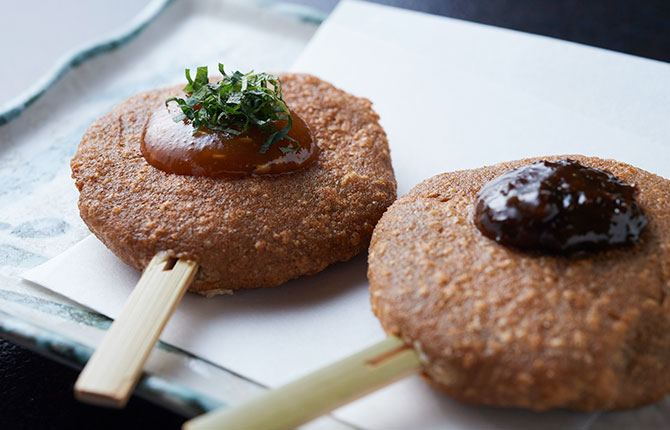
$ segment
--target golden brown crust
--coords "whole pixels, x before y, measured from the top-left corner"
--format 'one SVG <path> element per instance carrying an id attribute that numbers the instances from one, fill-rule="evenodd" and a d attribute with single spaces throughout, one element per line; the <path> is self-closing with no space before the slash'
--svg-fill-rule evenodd
<path id="1" fill-rule="evenodd" d="M 396 187 L 386 136 L 368 100 L 352 96 L 312 76 L 299 74 L 282 75 L 285 100 L 310 126 L 320 149 L 318 160 L 305 170 L 286 175 L 250 177 L 240 179 L 199 177 L 168 174 L 149 165 L 141 155 L 139 147 L 141 134 L 149 112 L 180 91 L 180 87 L 153 91 L 135 96 L 117 106 L 88 129 L 71 164 L 73 175 L 80 193 L 79 205 L 81 216 L 92 232 L 121 259 L 137 269 L 142 269 L 158 251 L 168 251 L 198 260 L 201 268 L 190 290 L 239 289 L 274 286 L 301 275 L 317 273 L 333 262 L 347 260 L 367 247 L 374 225 L 394 199 Z"/>
<path id="2" fill-rule="evenodd" d="M 424 371 L 431 385 L 461 401 L 500 406 L 516 406 L 539 410 L 562 407 L 586 410 L 631 408 L 657 401 L 670 391 L 670 304 L 668 297 L 670 283 L 670 181 L 617 161 L 570 155 L 585 165 L 607 170 L 630 183 L 636 183 L 640 190 L 638 199 L 650 222 L 635 248 L 610 250 L 581 259 L 523 253 L 500 245 L 480 234 L 472 220 L 473 204 L 480 188 L 488 181 L 506 171 L 538 160 L 528 159 L 481 168 L 438 175 L 422 183 L 391 206 L 375 229 L 370 249 L 368 277 L 370 281 L 372 307 L 387 332 L 399 335 L 419 350 L 425 361 Z"/>

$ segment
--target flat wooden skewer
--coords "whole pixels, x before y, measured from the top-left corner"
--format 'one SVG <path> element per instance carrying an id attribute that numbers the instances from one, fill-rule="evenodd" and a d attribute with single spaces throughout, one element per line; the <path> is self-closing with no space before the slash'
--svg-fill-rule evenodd
<path id="1" fill-rule="evenodd" d="M 397 337 L 391 336 L 385 340 L 360 352 L 279 388 L 267 392 L 245 404 L 235 408 L 221 409 L 199 416 L 185 423 L 182 429 L 187 430 L 222 429 L 269 430 L 292 429 L 336 408 L 419 370 L 420 362 L 416 351 Z"/>
<path id="2" fill-rule="evenodd" d="M 125 405 L 141 373 L 144 364 L 169 318 L 191 283 L 198 269 L 198 264 L 192 261 L 178 259 L 162 253 L 153 257 L 125 304 L 120 314 L 113 323 L 100 344 L 84 368 L 75 384 L 75 397 L 84 402 L 105 406 L 121 408 Z"/>

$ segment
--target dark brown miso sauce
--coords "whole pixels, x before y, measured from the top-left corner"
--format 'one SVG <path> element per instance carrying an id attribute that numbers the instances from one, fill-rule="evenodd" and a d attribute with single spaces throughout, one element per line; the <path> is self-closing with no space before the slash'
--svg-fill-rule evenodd
<path id="1" fill-rule="evenodd" d="M 637 188 L 605 171 L 584 166 L 576 161 L 564 159 L 556 162 L 542 161 L 509 171 L 487 183 L 479 192 L 474 215 L 474 221 L 478 229 L 486 236 L 504 245 L 526 250 L 533 250 L 553 254 L 578 254 L 589 251 L 597 251 L 636 243 L 648 221 L 636 200 Z"/>
<path id="2" fill-rule="evenodd" d="M 240 177 L 244 176 L 287 173 L 305 168 L 317 158 L 318 150 L 312 134 L 304 120 L 291 111 L 291 116 L 293 123 L 288 135 L 299 143 L 299 149 L 293 152 L 283 152 L 280 148 L 295 148 L 297 143 L 286 138 L 274 143 L 265 153 L 260 153 L 261 148 L 266 139 L 271 133 L 250 126 L 245 133 L 237 135 L 220 131 L 214 131 L 201 127 L 194 136 L 192 124 L 186 120 L 176 122 L 172 119 L 179 114 L 178 108 L 161 107 L 151 114 L 144 129 L 141 144 L 141 151 L 145 159 L 154 167 L 173 174 L 217 177 Z M 275 125 L 279 131 L 286 125 L 286 121 L 278 121 Z"/>

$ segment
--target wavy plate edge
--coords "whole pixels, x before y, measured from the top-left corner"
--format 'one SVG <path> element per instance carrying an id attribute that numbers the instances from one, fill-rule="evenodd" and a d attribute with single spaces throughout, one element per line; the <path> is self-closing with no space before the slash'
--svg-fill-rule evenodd
<path id="1" fill-rule="evenodd" d="M 176 1 L 172 0 L 152 0 L 127 24 L 92 43 L 80 45 L 61 56 L 39 80 L 20 94 L 0 107 L 0 127 L 17 118 L 74 69 L 90 60 L 122 47 L 139 35 Z M 0 337 L 40 355 L 75 369 L 81 369 L 93 352 L 93 348 L 60 332 L 43 327 L 21 314 L 2 309 L 0 313 Z M 167 377 L 144 371 L 134 392 L 143 398 L 187 417 L 195 416 L 220 407 L 226 407 L 227 403 L 202 393 Z M 45 310 L 33 302 L 38 300 L 40 305 L 49 307 L 53 317 L 77 322 L 104 331 L 110 322 L 106 317 L 79 307 L 69 306 L 3 289 L 3 284 L 9 281 L 0 275 L 0 302 L 6 301 L 41 312 Z M 328 14 L 308 6 L 272 0 L 255 0 L 251 3 L 259 7 L 307 23 L 317 25 L 323 22 Z M 215 364 L 159 341 L 158 350 L 195 360 L 199 363 L 226 372 L 230 371 Z M 262 390 L 262 386 L 238 375 L 231 374 Z M 351 428 L 328 415 L 335 423 Z M 246 3 L 239 0 L 228 0 L 232 3 Z"/>
<path id="2" fill-rule="evenodd" d="M 60 58 L 47 74 L 40 79 L 35 84 L 0 108 L 0 126 L 5 125 L 22 114 L 26 109 L 40 98 L 64 76 L 72 69 L 95 57 L 112 51 L 132 40 L 138 35 L 176 0 L 153 0 L 126 26 L 109 36 L 91 44 L 84 45 L 79 49 L 67 54 Z M 291 16 L 304 22 L 319 24 L 325 20 L 328 14 L 308 6 L 271 0 L 255 0 L 255 5 L 272 10 L 278 13 Z"/>
<path id="3" fill-rule="evenodd" d="M 81 369 L 93 353 L 92 348 L 53 331 L 38 326 L 8 313 L 0 310 L 0 335 L 16 344 L 74 368 Z M 195 416 L 225 405 L 218 401 L 191 389 L 177 382 L 155 375 L 143 372 L 134 393 L 149 401 L 157 402 L 187 416 Z"/>

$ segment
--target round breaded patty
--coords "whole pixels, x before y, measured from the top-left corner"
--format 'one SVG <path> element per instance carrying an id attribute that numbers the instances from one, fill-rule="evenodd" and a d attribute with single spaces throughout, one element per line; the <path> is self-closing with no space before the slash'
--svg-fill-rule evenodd
<path id="1" fill-rule="evenodd" d="M 608 171 L 639 188 L 638 200 L 649 221 L 638 245 L 575 257 L 564 257 L 524 252 L 508 248 L 482 235 L 473 223 L 473 213 L 478 191 L 490 180 L 511 169 L 533 163 L 540 158 L 515 161 L 482 168 L 441 174 L 421 183 L 389 207 L 374 231 L 369 256 L 369 276 L 372 307 L 387 333 L 397 335 L 416 348 L 424 363 L 424 374 L 432 386 L 461 401 L 488 405 L 521 407 L 542 410 L 561 407 L 585 410 L 630 408 L 657 401 L 670 391 L 670 300 L 670 181 L 618 161 L 570 155 L 582 164 Z M 549 161 L 566 157 L 542 157 Z"/>
<path id="2" fill-rule="evenodd" d="M 89 127 L 71 164 L 74 179 L 80 192 L 79 207 L 82 218 L 92 232 L 123 261 L 140 270 L 161 250 L 198 261 L 201 266 L 191 287 L 191 291 L 231 290 L 275 286 L 298 276 L 318 272 L 334 262 L 347 260 L 367 247 L 375 224 L 395 198 L 396 186 L 386 137 L 368 100 L 350 95 L 315 77 L 302 74 L 282 75 L 284 98 L 290 108 L 304 119 L 312 131 L 319 150 L 318 160 L 305 169 L 290 174 L 235 178 L 216 178 L 170 174 L 149 165 L 140 153 L 140 141 L 149 113 L 166 102 L 167 98 L 181 93 L 181 86 L 139 94 L 120 104 Z"/>

